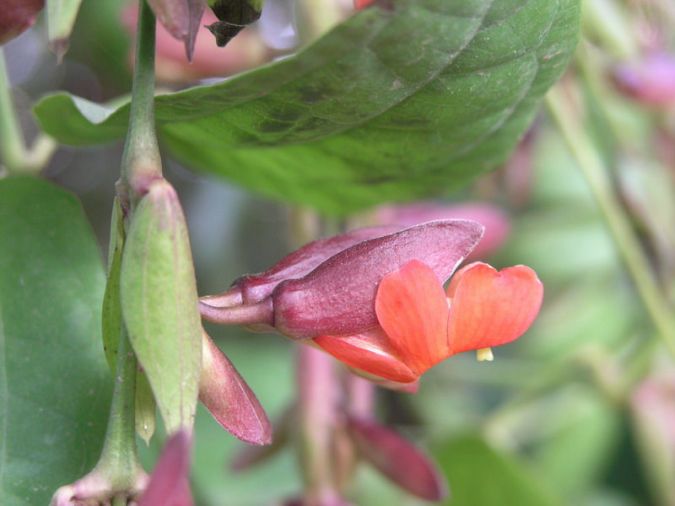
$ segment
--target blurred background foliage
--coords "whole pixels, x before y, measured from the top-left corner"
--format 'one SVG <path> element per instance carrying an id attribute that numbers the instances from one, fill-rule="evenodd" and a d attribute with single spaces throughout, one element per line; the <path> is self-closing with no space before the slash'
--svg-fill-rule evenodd
<path id="1" fill-rule="evenodd" d="M 507 212 L 511 229 L 504 244 L 488 258 L 495 267 L 523 263 L 535 268 L 547 288 L 544 307 L 534 327 L 515 344 L 499 349 L 494 363 L 477 363 L 473 356 L 457 356 L 427 374 L 417 395 L 378 391 L 380 416 L 433 454 L 448 477 L 453 506 L 532 505 L 626 506 L 675 504 L 675 383 L 672 362 L 662 350 L 586 182 L 554 124 L 543 110 L 511 160 L 496 172 L 447 198 L 447 203 L 484 202 Z M 675 54 L 675 8 L 670 0 L 586 0 L 583 37 L 571 69 L 562 82 L 585 115 L 588 133 L 611 172 L 611 180 L 666 293 L 675 294 L 675 106 L 651 105 L 616 85 L 616 69 L 623 64 L 639 64 L 656 52 Z M 197 175 L 168 160 L 164 170 L 180 194 L 188 220 L 201 295 L 220 291 L 242 273 L 262 271 L 292 248 L 290 209 L 210 176 Z M 6 46 L 6 55 L 20 117 L 30 138 L 36 131 L 29 108 L 42 94 L 59 88 L 100 103 L 129 93 L 131 35 L 123 22 L 124 1 L 84 2 L 69 52 L 61 66 L 47 53 L 42 29 L 32 29 Z M 226 433 L 200 407 L 192 475 L 194 492 L 199 505 L 265 505 L 298 492 L 301 486 L 291 447 L 247 473 L 235 474 L 227 466 L 242 444 Z M 294 396 L 294 344 L 272 335 L 251 334 L 240 328 L 208 328 L 257 394 L 273 420 L 279 416 Z M 43 174 L 79 196 L 102 247 L 106 251 L 110 212 L 121 152 L 121 143 L 100 147 L 59 149 Z M 267 0 L 274 15 L 244 35 L 260 47 L 251 57 L 234 45 L 224 50 L 236 63 L 205 80 L 286 54 L 296 41 L 285 14 L 291 2 Z M 361 466 L 351 499 L 358 505 L 418 504 L 365 466 Z M 175 89 L 196 81 L 193 72 L 181 83 L 181 65 L 168 60 L 163 87 Z M 144 461 L 150 465 L 162 444 L 157 438 L 143 452 Z M 286 26 L 283 37 L 269 27 Z"/>

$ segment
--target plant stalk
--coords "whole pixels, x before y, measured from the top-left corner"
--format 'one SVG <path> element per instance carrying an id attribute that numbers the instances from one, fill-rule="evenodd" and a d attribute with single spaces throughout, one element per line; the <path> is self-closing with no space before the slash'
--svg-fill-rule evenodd
<path id="1" fill-rule="evenodd" d="M 636 237 L 625 212 L 617 199 L 601 158 L 596 149 L 584 133 L 582 124 L 574 115 L 568 102 L 566 104 L 559 87 L 550 91 L 546 98 L 547 107 L 577 163 L 593 195 L 635 286 L 642 302 L 659 335 L 670 352 L 675 358 L 675 320 L 651 270 L 649 263 Z"/>
<path id="2" fill-rule="evenodd" d="M 298 350 L 298 384 L 300 431 L 301 438 L 298 450 L 304 485 L 303 504 L 310 506 L 322 506 L 330 503 L 336 495 L 334 479 L 333 456 L 332 452 L 334 432 L 337 422 L 337 405 L 339 401 L 340 387 L 333 360 L 330 356 L 321 351 L 309 346 L 301 345 Z"/>
<path id="3" fill-rule="evenodd" d="M 6 66 L 4 51 L 0 46 L 0 153 L 2 157 L 2 161 L 8 172 L 13 173 L 21 172 L 23 161 L 25 157 L 24 140 L 20 124 L 17 117 L 12 98 L 10 81 Z"/>
<path id="4" fill-rule="evenodd" d="M 3 50 L 0 46 L 0 160 L 9 173 L 20 174 L 34 174 L 39 172 L 49 161 L 57 146 L 52 138 L 43 133 L 39 134 L 30 149 L 26 149 L 25 140 L 20 123 L 16 114 L 11 92 L 11 86 Z"/>
<path id="5" fill-rule="evenodd" d="M 122 330 L 117 355 L 115 378 L 115 383 L 104 447 L 97 468 L 104 476 L 108 476 L 115 488 L 121 490 L 132 488 L 136 484 L 137 478 L 142 469 L 138 461 L 135 430 L 135 398 L 137 367 L 137 361 L 129 342 L 126 330 Z"/>
<path id="6" fill-rule="evenodd" d="M 146 0 L 142 0 L 139 6 L 135 60 L 130 111 L 129 124 L 121 166 L 121 176 L 118 185 L 118 195 L 125 211 L 130 210 L 145 193 L 152 181 L 162 177 L 161 159 L 155 129 L 154 106 L 155 76 L 155 17 Z"/>

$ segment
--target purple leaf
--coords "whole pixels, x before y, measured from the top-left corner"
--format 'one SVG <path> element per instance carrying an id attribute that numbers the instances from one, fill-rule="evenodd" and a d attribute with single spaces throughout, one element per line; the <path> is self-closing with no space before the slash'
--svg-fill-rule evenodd
<path id="1" fill-rule="evenodd" d="M 447 485 L 431 459 L 393 430 L 366 419 L 352 418 L 347 420 L 347 428 L 358 450 L 361 457 L 372 465 L 391 481 L 415 496 L 431 501 L 437 501 L 443 499 L 447 494 Z"/>
<path id="2" fill-rule="evenodd" d="M 264 410 L 253 392 L 228 359 L 213 342 L 207 334 L 203 332 L 203 366 L 200 384 L 199 399 L 207 408 L 221 426 L 238 438 L 248 443 L 259 445 L 271 444 L 272 439 L 272 432 L 271 425 Z"/>

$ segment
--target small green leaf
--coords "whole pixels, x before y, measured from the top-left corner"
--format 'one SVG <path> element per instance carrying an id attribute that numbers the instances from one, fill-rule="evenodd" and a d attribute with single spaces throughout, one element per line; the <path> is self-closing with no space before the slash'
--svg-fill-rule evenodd
<path id="1" fill-rule="evenodd" d="M 496 167 L 507 157 L 531 121 L 542 96 L 564 70 L 577 42 L 580 0 L 391 0 L 391 9 L 371 8 L 356 14 L 297 55 L 225 82 L 156 97 L 156 117 L 161 139 L 175 157 L 193 169 L 224 176 L 244 186 L 286 201 L 310 205 L 325 212 L 345 213 L 386 201 L 416 199 L 459 188 L 480 174 Z M 128 121 L 128 105 L 112 112 L 62 93 L 43 99 L 34 110 L 43 129 L 63 143 L 84 144 L 110 141 L 122 137 Z"/>
<path id="2" fill-rule="evenodd" d="M 450 489 L 450 498 L 446 504 L 453 506 L 500 506 L 507 505 L 530 506 L 558 506 L 563 504 L 553 495 L 520 463 L 512 457 L 498 452 L 492 448 L 479 436 L 465 436 L 453 439 L 438 448 L 435 453 L 439 463 L 448 478 Z"/>
<path id="3" fill-rule="evenodd" d="M 165 180 L 153 184 L 134 212 L 123 255 L 121 271 L 121 301 L 123 317 L 135 352 L 147 376 L 168 432 L 172 433 L 182 427 L 192 427 L 196 407 L 201 366 L 201 327 L 193 266 L 187 228 L 178 198 L 172 187 Z"/>
<path id="4" fill-rule="evenodd" d="M 59 58 L 62 58 L 68 47 L 68 40 L 71 34 L 82 0 L 47 0 L 47 17 L 49 44 L 52 49 Z"/>
<path id="5" fill-rule="evenodd" d="M 111 383 L 101 344 L 100 311 L 104 286 L 104 272 L 96 242 L 79 203 L 72 195 L 45 181 L 26 178 L 10 178 L 0 181 L 0 292 L 0 504 L 15 506 L 46 505 L 55 489 L 78 478 L 96 463 L 104 436 L 111 392 Z"/>
<path id="6" fill-rule="evenodd" d="M 120 276 L 122 256 L 124 241 L 124 227 L 123 216 L 119 201 L 115 197 L 111 219 L 111 230 L 109 242 L 108 261 L 108 273 L 102 308 L 102 326 L 103 346 L 108 364 L 113 374 L 115 373 L 117 352 L 121 331 L 122 321 L 120 299 Z"/>
<path id="7" fill-rule="evenodd" d="M 111 220 L 112 225 L 109 243 L 108 262 L 108 274 L 103 303 L 102 330 L 103 336 L 103 344 L 107 360 L 113 374 L 115 373 L 117 354 L 122 325 L 122 314 L 120 296 L 120 280 L 123 250 L 125 241 L 124 216 L 117 197 L 114 202 Z M 142 369 L 137 373 L 135 400 L 135 419 L 136 431 L 147 444 L 155 432 L 156 404 L 146 375 Z"/>

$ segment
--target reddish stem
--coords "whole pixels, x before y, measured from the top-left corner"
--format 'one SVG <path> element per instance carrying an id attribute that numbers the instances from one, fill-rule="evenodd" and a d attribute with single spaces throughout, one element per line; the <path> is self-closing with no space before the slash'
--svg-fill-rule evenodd
<path id="1" fill-rule="evenodd" d="M 266 299 L 256 304 L 235 306 L 231 307 L 214 307 L 200 300 L 199 307 L 202 318 L 208 321 L 215 323 L 229 325 L 239 324 L 240 325 L 255 325 L 259 324 L 273 326 L 274 322 L 274 314 L 271 299 Z"/>
<path id="2" fill-rule="evenodd" d="M 205 305 L 216 308 L 224 308 L 238 306 L 243 303 L 243 299 L 241 291 L 236 285 L 229 290 L 219 294 L 206 296 L 200 298 L 200 302 Z"/>

